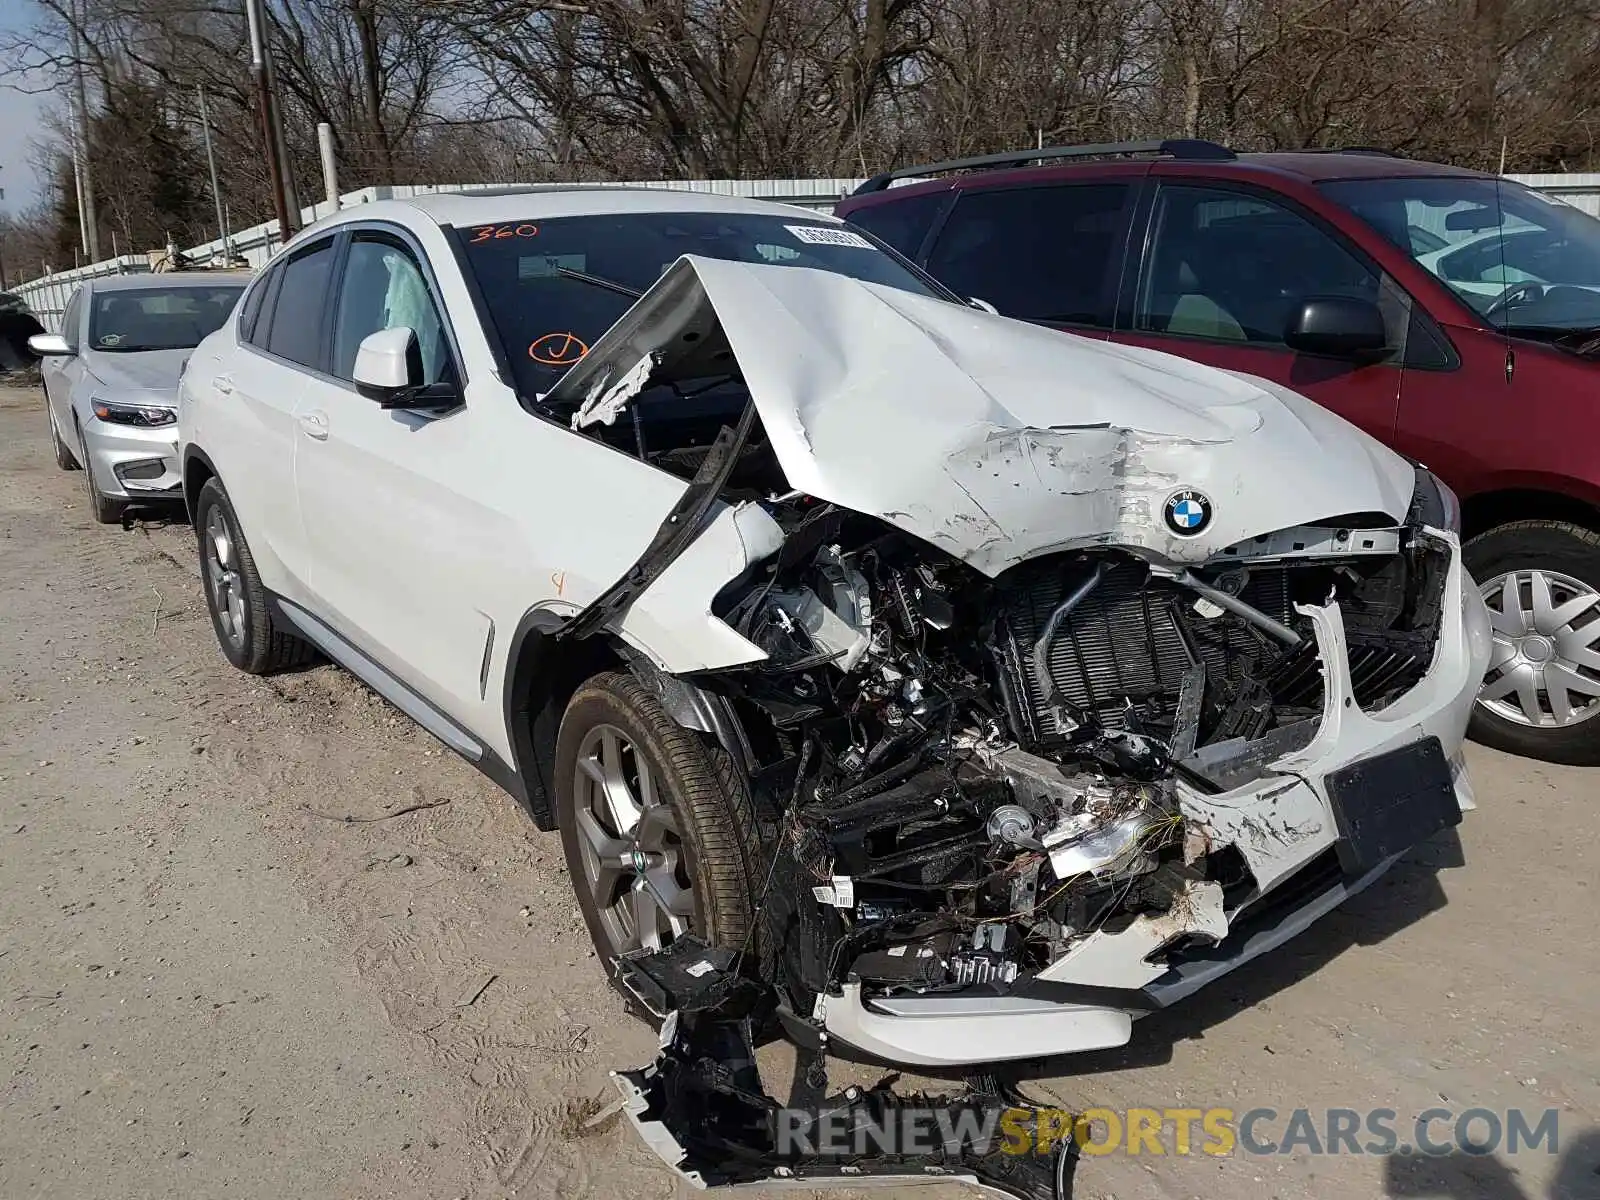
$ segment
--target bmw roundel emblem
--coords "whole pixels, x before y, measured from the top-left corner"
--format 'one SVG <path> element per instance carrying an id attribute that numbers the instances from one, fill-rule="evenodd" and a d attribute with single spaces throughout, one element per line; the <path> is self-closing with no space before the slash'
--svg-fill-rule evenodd
<path id="1" fill-rule="evenodd" d="M 1201 492 L 1191 489 L 1182 489 L 1172 494 L 1165 503 L 1164 512 L 1165 521 L 1172 532 L 1180 536 L 1194 536 L 1205 530 L 1212 518 L 1212 506 L 1210 500 Z"/>

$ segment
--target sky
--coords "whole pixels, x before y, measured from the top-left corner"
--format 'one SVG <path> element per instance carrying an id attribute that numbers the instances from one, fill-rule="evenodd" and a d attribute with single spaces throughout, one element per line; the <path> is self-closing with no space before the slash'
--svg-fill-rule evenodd
<path id="1" fill-rule="evenodd" d="M 0 210 L 17 213 L 31 206 L 40 196 L 40 183 L 28 161 L 30 150 L 29 141 L 38 136 L 38 121 L 49 96 L 24 94 L 7 87 L 0 87 L 0 189 L 4 189 L 4 198 L 0 202 Z M 10 32 L 26 28 L 32 24 L 36 10 L 29 0 L 0 0 L 0 32 Z"/>

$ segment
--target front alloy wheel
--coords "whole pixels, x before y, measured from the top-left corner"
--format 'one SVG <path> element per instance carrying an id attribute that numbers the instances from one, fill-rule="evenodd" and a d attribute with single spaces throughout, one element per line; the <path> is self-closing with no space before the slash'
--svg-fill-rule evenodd
<path id="1" fill-rule="evenodd" d="M 581 851 L 583 878 L 613 953 L 622 954 L 641 949 L 658 950 L 689 930 L 694 913 L 694 899 L 677 818 L 660 798 L 650 765 L 620 728 L 600 723 L 586 733 L 577 751 L 573 788 L 577 802 L 574 815 Z"/>
<path id="2" fill-rule="evenodd" d="M 747 781 L 715 738 L 676 724 L 655 695 L 630 673 L 602 672 L 579 685 L 568 702 L 556 741 L 552 799 L 569 873 L 586 925 L 606 973 L 617 984 L 613 961 L 627 955 L 660 951 L 688 933 L 718 947 L 760 949 L 753 927 L 760 846 Z"/>

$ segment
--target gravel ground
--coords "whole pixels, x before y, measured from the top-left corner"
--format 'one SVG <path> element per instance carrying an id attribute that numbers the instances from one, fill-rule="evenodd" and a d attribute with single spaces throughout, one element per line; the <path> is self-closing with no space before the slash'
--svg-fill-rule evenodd
<path id="1" fill-rule="evenodd" d="M 263 681 L 232 672 L 217 651 L 200 594 L 189 528 L 152 520 L 124 530 L 91 524 L 78 477 L 54 469 L 38 390 L 0 388 L 0 1052 L 0 1197 L 271 1197 L 687 1196 L 619 1121 L 587 1122 L 610 1098 L 607 1070 L 647 1062 L 655 1043 L 606 987 L 569 890 L 557 837 L 535 832 L 509 799 L 346 674 L 328 665 Z M 1472 750 L 1480 806 L 1454 837 L 1420 847 L 1386 879 L 1277 954 L 1138 1026 L 1128 1049 L 1037 1066 L 1033 1094 L 1091 1106 L 1397 1109 L 1401 1128 L 1427 1107 L 1561 1110 L 1558 1154 L 1114 1156 L 1083 1160 L 1076 1194 L 1084 1200 L 1378 1196 L 1572 1200 L 1600 1196 L 1600 881 L 1598 774 Z M 836 1065 L 833 1082 L 876 1077 L 868 1068 Z M 448 802 L 406 815 L 385 815 L 418 802 Z M 947 1184 L 918 1197 L 968 1195 Z M 785 1053 L 769 1051 L 782 1089 Z"/>

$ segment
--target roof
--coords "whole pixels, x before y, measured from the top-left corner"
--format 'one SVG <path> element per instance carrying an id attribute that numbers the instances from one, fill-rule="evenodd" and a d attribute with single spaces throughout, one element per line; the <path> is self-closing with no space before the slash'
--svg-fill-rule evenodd
<path id="1" fill-rule="evenodd" d="M 868 190 L 873 183 L 888 176 L 875 177 L 845 201 L 847 209 L 872 203 L 881 198 L 992 184 L 1050 182 L 1084 170 L 1099 175 L 1140 175 L 1156 162 L 1181 164 L 1226 178 L 1265 172 L 1313 183 L 1341 179 L 1440 177 L 1491 177 L 1470 169 L 1402 157 L 1378 150 L 1246 152 L 1232 157 L 1168 155 L 1158 157 L 1092 156 L 1040 161 L 1032 164 L 976 170 L 932 179 L 914 179 L 878 190 Z"/>
<path id="2" fill-rule="evenodd" d="M 654 212 L 713 212 L 781 216 L 816 223 L 837 223 L 836 217 L 813 210 L 765 201 L 678 190 L 597 186 L 550 186 L 418 195 L 402 199 L 380 200 L 339 211 L 307 228 L 325 228 L 351 221 L 420 214 L 441 225 L 462 226 L 575 216 Z"/>
<path id="3" fill-rule="evenodd" d="M 97 277 L 82 282 L 96 292 L 127 291 L 229 285 L 245 286 L 251 279 L 252 273 L 240 271 L 189 271 L 185 272 L 156 272 Z"/>
<path id="4" fill-rule="evenodd" d="M 1480 177 L 1485 173 L 1456 166 L 1373 152 L 1300 152 L 1266 152 L 1241 154 L 1237 160 L 1240 164 L 1266 168 L 1315 182 L 1338 179 L 1391 178 L 1434 176 Z"/>

